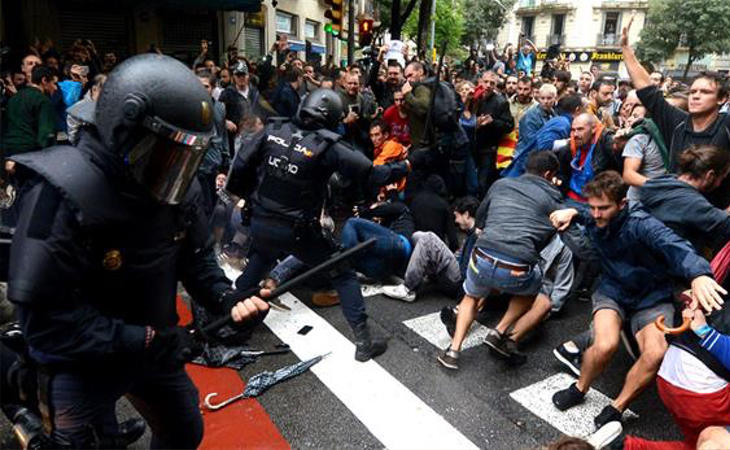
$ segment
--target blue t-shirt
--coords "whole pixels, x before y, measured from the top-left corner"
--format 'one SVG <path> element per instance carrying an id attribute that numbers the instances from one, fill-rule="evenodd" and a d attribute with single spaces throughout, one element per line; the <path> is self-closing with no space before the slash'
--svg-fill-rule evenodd
<path id="1" fill-rule="evenodd" d="M 523 70 L 527 75 L 531 75 L 532 71 L 535 61 L 535 53 L 531 52 L 526 55 L 519 51 L 517 59 L 516 70 Z"/>

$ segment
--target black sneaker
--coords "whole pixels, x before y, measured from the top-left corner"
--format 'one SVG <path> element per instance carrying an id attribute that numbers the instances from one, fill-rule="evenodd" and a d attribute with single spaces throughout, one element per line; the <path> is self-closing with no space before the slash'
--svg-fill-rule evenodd
<path id="1" fill-rule="evenodd" d="M 455 370 L 459 369 L 458 361 L 460 354 L 460 352 L 448 348 L 440 354 L 437 358 L 438 362 L 445 367 L 449 369 Z"/>
<path id="2" fill-rule="evenodd" d="M 487 333 L 484 339 L 483 343 L 500 356 L 504 357 L 508 357 L 509 353 L 507 349 L 503 340 L 503 336 L 500 332 L 495 329 L 491 328 L 487 328 Z"/>
<path id="3" fill-rule="evenodd" d="M 576 383 L 572 383 L 568 388 L 557 392 L 553 395 L 552 400 L 554 404 L 560 411 L 564 411 L 583 402 L 584 400 L 585 394 L 578 389 Z"/>
<path id="4" fill-rule="evenodd" d="M 601 428 L 608 423 L 616 421 L 622 422 L 622 413 L 615 408 L 609 404 L 594 418 L 594 423 L 597 429 Z"/>
<path id="5" fill-rule="evenodd" d="M 451 338 L 454 335 L 456 326 L 456 313 L 453 307 L 444 307 L 440 312 L 440 319 L 445 326 L 448 334 Z"/>
<path id="6" fill-rule="evenodd" d="M 568 350 L 564 343 L 557 347 L 553 350 L 553 354 L 559 362 L 561 362 L 571 373 L 577 377 L 580 377 L 580 370 L 582 357 L 582 353 L 580 351 L 576 352 L 572 352 Z"/>

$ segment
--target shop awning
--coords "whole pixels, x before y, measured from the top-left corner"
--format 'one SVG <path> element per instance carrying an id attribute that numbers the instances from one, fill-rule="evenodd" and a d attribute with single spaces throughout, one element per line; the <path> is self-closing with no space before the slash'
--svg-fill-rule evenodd
<path id="1" fill-rule="evenodd" d="M 309 52 L 315 54 L 325 54 L 326 50 L 325 46 L 315 43 L 314 43 L 308 41 L 309 45 Z"/>
<path id="2" fill-rule="evenodd" d="M 304 41 L 289 39 L 287 40 L 290 52 L 291 51 L 305 51 L 306 49 L 306 45 Z"/>

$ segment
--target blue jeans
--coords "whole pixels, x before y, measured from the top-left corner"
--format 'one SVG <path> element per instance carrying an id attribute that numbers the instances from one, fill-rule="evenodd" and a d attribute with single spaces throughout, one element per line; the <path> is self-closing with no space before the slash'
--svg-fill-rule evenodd
<path id="1" fill-rule="evenodd" d="M 198 404 L 198 390 L 183 369 L 166 372 L 150 366 L 140 366 L 138 362 L 127 361 L 122 364 L 101 365 L 93 368 L 65 370 L 52 374 L 48 388 L 48 399 L 52 413 L 54 434 L 69 440 L 78 448 L 88 444 L 89 424 L 99 432 L 111 434 L 117 431 L 116 402 L 125 394 L 140 414 L 145 418 L 152 431 L 151 448 L 197 448 L 203 438 L 203 423 Z"/>
<path id="2" fill-rule="evenodd" d="M 354 260 L 356 269 L 370 278 L 382 279 L 395 273 L 402 273 L 407 262 L 410 251 L 405 245 L 400 235 L 374 222 L 359 218 L 349 218 L 344 226 L 341 235 L 342 245 L 346 248 L 350 248 L 373 237 L 377 239 L 375 245 L 365 250 Z"/>
<path id="3" fill-rule="evenodd" d="M 466 193 L 470 196 L 477 197 L 479 193 L 479 180 L 478 180 L 476 163 L 470 151 L 466 156 L 465 161 L 465 173 Z"/>
<path id="4" fill-rule="evenodd" d="M 542 274 L 539 264 L 525 265 L 525 271 L 515 271 L 497 266 L 496 261 L 490 261 L 478 255 L 476 249 L 472 253 L 466 275 L 466 279 L 463 286 L 466 294 L 472 297 L 479 298 L 486 297 L 491 291 L 495 290 L 514 295 L 536 295 L 539 291 L 542 281 Z M 508 256 L 492 250 L 479 249 L 495 260 L 511 264 L 524 264 Z"/>
<path id="5" fill-rule="evenodd" d="M 238 289 L 249 289 L 257 285 L 273 266 L 277 259 L 292 255 L 308 266 L 315 266 L 328 259 L 337 249 L 334 241 L 315 229 L 296 229 L 292 224 L 273 219 L 254 216 L 251 220 L 251 248 L 249 254 L 249 261 L 244 271 L 235 282 Z M 339 295 L 343 313 L 348 322 L 352 326 L 365 322 L 367 318 L 365 307 L 355 273 L 352 269 L 344 267 L 328 274 Z"/>

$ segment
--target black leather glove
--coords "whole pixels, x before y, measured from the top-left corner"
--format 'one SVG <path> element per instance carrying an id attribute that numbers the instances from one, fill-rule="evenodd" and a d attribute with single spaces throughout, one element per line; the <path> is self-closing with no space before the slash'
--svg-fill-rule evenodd
<path id="1" fill-rule="evenodd" d="M 155 363 L 166 369 L 173 370 L 182 368 L 184 364 L 191 361 L 196 357 L 202 354 L 203 350 L 202 344 L 195 339 L 188 329 L 180 327 L 169 327 L 156 330 L 154 336 L 147 349 L 147 353 Z"/>

